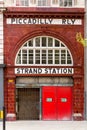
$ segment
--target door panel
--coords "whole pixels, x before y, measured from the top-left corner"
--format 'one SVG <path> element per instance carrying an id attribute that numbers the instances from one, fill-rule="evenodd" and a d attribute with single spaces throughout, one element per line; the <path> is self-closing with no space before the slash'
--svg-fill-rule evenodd
<path id="1" fill-rule="evenodd" d="M 56 91 L 55 87 L 50 87 L 52 86 L 48 87 L 44 86 L 46 87 L 41 87 L 43 88 L 42 91 L 42 119 L 45 120 L 43 119 L 48 120 L 55 120 L 56 118 L 56 99 L 55 94 L 56 96 Z"/>
<path id="2" fill-rule="evenodd" d="M 59 87 L 48 86 L 44 86 L 43 88 L 42 86 L 42 119 L 45 120 L 69 120 L 71 119 L 72 103 L 72 88 L 70 87 L 61 87 L 57 86 Z"/>
<path id="3" fill-rule="evenodd" d="M 19 120 L 39 120 L 39 88 L 21 88 L 19 89 L 18 90 L 18 111 L 17 116 Z"/>
<path id="4" fill-rule="evenodd" d="M 72 103 L 71 105 L 72 101 L 72 88 L 70 87 L 58 87 L 57 90 L 57 101 L 58 99 L 57 104 L 57 111 L 58 109 L 57 114 L 58 114 L 57 119 L 60 120 L 70 120 L 71 118 L 71 116 L 72 112 L 71 114 L 72 107 Z"/>

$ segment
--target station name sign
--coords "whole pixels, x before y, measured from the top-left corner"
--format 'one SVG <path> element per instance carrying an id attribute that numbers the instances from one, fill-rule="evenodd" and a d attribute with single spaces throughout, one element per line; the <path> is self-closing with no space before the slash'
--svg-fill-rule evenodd
<path id="1" fill-rule="evenodd" d="M 15 68 L 15 74 L 73 74 L 74 72 L 73 68 Z"/>
<path id="2" fill-rule="evenodd" d="M 82 25 L 82 20 L 80 19 L 60 19 L 46 18 L 7 18 L 7 22 L 6 20 L 7 24 L 50 24 L 63 25 Z"/>

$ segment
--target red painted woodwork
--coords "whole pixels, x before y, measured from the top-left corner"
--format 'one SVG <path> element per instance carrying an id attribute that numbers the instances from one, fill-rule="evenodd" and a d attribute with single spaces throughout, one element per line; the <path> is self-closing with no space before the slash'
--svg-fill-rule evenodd
<path id="1" fill-rule="evenodd" d="M 56 96 L 56 91 L 55 87 L 43 87 L 42 92 L 42 117 L 44 121 L 44 119 L 47 120 L 55 120 L 56 118 L 56 98 L 55 94 Z M 52 102 L 51 100 L 52 98 Z"/>
<path id="2" fill-rule="evenodd" d="M 49 86 L 51 87 L 47 86 L 44 86 L 42 90 L 42 119 L 45 120 L 69 120 L 71 119 L 72 111 L 72 88 L 70 87 L 61 87 Z"/>
<path id="3" fill-rule="evenodd" d="M 71 119 L 72 111 L 72 88 L 70 87 L 58 87 L 57 90 L 57 99 L 58 101 L 57 102 L 58 116 L 57 115 L 58 120 L 70 120 Z"/>

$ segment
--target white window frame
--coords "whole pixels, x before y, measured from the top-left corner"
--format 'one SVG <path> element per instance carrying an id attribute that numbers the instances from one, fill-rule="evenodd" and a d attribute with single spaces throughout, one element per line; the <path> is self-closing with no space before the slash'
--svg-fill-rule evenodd
<path id="1" fill-rule="evenodd" d="M 29 2 L 30 4 L 29 0 L 15 0 L 15 5 L 19 7 L 21 6 L 25 7 L 29 7 Z M 21 2 L 24 1 L 24 4 L 22 6 Z M 28 4 L 26 6 L 26 1 L 28 1 Z M 18 4 L 19 4 L 19 5 L 18 6 Z"/>
<path id="2" fill-rule="evenodd" d="M 39 0 L 36 0 L 36 4 L 34 0 L 28 0 L 29 2 L 27 6 L 25 5 L 19 5 L 17 6 L 16 2 L 17 4 L 17 0 L 9 0 L 9 3 L 8 0 L 5 0 L 5 7 L 56 7 L 63 8 L 61 7 L 66 8 L 70 8 L 68 7 L 73 8 L 77 7 L 78 9 L 78 7 L 83 8 L 85 7 L 85 0 L 79 0 L 81 1 L 77 0 L 72 0 L 72 6 L 60 6 L 60 1 L 62 0 L 58 0 L 58 3 L 57 4 L 53 4 L 53 1 L 52 3 L 53 0 L 50 0 L 50 6 L 46 5 L 48 6 L 38 6 L 37 2 L 38 3 L 37 1 Z M 20 1 L 21 1 L 22 0 L 20 0 Z"/>
<path id="3" fill-rule="evenodd" d="M 74 5 L 74 0 L 72 0 L 72 6 L 63 6 L 65 5 L 61 6 L 60 5 L 61 0 L 58 0 L 58 4 L 53 4 L 53 0 L 50 0 L 50 4 L 48 6 L 47 0 L 43 0 L 44 1 L 46 2 L 46 6 L 45 4 L 44 6 L 42 0 L 40 0 L 36 0 L 36 5 L 35 3 L 33 4 L 32 5 L 31 0 L 29 0 L 28 5 L 26 6 L 25 4 L 23 5 L 17 5 L 17 1 L 20 1 L 21 4 L 21 0 L 14 0 L 16 6 L 20 7 L 21 6 L 25 7 L 29 6 L 30 7 L 73 7 Z M 38 1 L 41 1 L 41 5 L 38 5 Z M 70 0 L 65 0 L 68 1 Z"/>
<path id="4" fill-rule="evenodd" d="M 28 42 L 25 42 L 19 50 L 16 56 L 15 61 L 15 65 L 20 66 L 34 66 L 38 65 L 43 66 L 72 66 L 73 64 L 73 59 L 71 54 L 69 50 L 65 44 L 61 41 L 55 38 L 47 36 L 38 36 L 40 37 L 36 37 L 27 41 Z M 27 50 L 27 55 L 26 59 L 27 59 L 26 63 L 23 63 L 22 50 Z M 41 52 L 37 54 L 40 55 L 40 61 L 39 65 L 38 63 L 36 64 L 34 63 L 38 60 L 35 59 L 38 59 L 34 57 L 36 57 L 35 51 L 38 50 Z M 32 56 L 33 54 L 33 60 L 32 58 L 33 63 L 31 65 L 29 62 L 29 50 L 33 50 Z M 41 60 L 43 59 L 42 56 L 43 52 L 42 54 L 42 50 L 46 50 L 46 57 L 45 61 L 46 59 L 46 64 L 41 63 L 45 60 Z M 65 55 L 64 53 L 65 62 L 67 62 L 63 64 L 61 61 L 64 59 L 61 60 L 61 50 L 65 50 Z M 53 63 L 49 63 L 48 56 L 48 51 L 51 50 L 52 50 L 53 53 L 49 55 L 52 55 L 52 59 L 51 59 Z M 55 51 L 56 51 L 59 50 L 59 54 L 58 52 L 59 58 L 59 62 L 60 63 L 56 64 L 55 53 L 56 55 Z M 40 46 L 35 46 L 36 44 L 35 45 L 36 41 L 35 43 L 36 38 L 39 38 L 40 40 Z M 42 38 L 46 39 L 46 46 L 42 46 Z M 48 44 L 48 39 L 51 38 L 52 38 L 52 44 L 50 45 L 53 45 L 49 47 Z M 20 58 L 19 58 L 21 61 L 21 63 L 17 63 L 18 56 L 19 52 L 21 52 L 20 54 Z M 70 64 L 66 63 L 69 61 L 67 58 L 67 52 L 69 53 L 70 62 L 71 62 Z M 32 39 L 33 41 L 32 45 L 34 46 L 29 46 L 29 44 Z M 55 45 L 55 40 L 58 44 L 58 46 Z"/>

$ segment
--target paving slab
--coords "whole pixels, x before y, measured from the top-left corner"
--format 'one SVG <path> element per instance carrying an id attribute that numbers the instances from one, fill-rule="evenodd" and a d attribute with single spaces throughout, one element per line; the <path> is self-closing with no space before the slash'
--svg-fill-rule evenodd
<path id="1" fill-rule="evenodd" d="M 6 122 L 6 129 L 4 130 L 87 130 L 87 121 L 14 121 L 10 122 Z M 0 125 L 0 130 L 3 130 L 3 124 L 1 120 Z"/>

